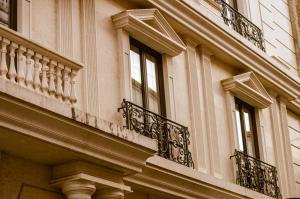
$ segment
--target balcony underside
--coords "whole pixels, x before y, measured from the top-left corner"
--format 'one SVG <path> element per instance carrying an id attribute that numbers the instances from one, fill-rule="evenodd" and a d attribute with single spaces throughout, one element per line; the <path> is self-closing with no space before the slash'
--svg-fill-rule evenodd
<path id="1" fill-rule="evenodd" d="M 125 174 L 141 172 L 141 168 L 145 163 L 147 158 L 153 155 L 156 150 L 156 142 L 150 139 L 130 131 L 124 130 L 116 125 L 110 123 L 99 119 L 97 129 L 72 119 L 72 110 L 70 106 L 65 107 L 64 114 L 56 113 L 39 105 L 26 102 L 20 98 L 16 98 L 0 90 L 0 151 L 49 165 L 54 165 L 75 160 L 85 160 L 96 164 L 100 166 L 108 167 Z M 126 138 L 117 135 L 116 130 L 120 133 L 131 135 Z M 35 102 L 41 102 L 43 98 L 40 96 L 31 96 L 34 97 L 40 97 L 40 101 Z M 46 104 L 52 102 L 45 100 Z"/>

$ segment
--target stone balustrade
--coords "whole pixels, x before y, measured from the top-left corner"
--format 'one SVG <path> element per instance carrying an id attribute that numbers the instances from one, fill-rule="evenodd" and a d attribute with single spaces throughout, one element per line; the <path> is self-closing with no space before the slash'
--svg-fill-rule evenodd
<path id="1" fill-rule="evenodd" d="M 46 48 L 39 44 L 23 37 L 16 32 L 0 25 L 0 77 L 19 85 L 20 86 L 25 87 L 39 93 L 56 99 L 68 104 L 73 104 L 77 101 L 75 92 L 76 76 L 78 71 L 83 67 L 82 65 Z"/>

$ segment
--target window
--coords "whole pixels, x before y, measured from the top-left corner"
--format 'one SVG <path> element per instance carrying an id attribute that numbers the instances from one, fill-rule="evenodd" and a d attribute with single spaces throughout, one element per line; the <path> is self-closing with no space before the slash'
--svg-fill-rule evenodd
<path id="1" fill-rule="evenodd" d="M 235 108 L 236 124 L 237 130 L 238 144 L 239 150 L 249 155 L 258 159 L 260 158 L 259 155 L 258 142 L 256 130 L 255 119 L 255 112 L 254 107 L 242 101 L 237 98 L 235 98 Z"/>
<path id="2" fill-rule="evenodd" d="M 0 23 L 3 25 L 15 30 L 17 29 L 17 0 L 0 0 Z"/>
<path id="3" fill-rule="evenodd" d="M 132 99 L 134 103 L 140 106 L 153 112 L 164 116 L 165 114 L 163 88 L 163 82 L 162 78 L 163 76 L 162 72 L 161 59 L 161 55 L 155 51 L 135 40 L 130 37 L 130 62 L 131 72 L 132 94 Z"/>

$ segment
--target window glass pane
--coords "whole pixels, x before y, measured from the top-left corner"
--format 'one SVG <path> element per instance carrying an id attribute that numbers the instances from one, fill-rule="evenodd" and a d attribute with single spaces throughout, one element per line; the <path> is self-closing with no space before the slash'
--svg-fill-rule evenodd
<path id="1" fill-rule="evenodd" d="M 141 73 L 140 56 L 138 48 L 134 47 L 131 47 L 130 54 L 130 61 L 131 71 L 132 89 L 132 95 L 133 103 L 137 104 L 138 105 L 143 106 L 142 91 L 142 84 Z"/>
<path id="2" fill-rule="evenodd" d="M 244 117 L 245 127 L 245 131 L 248 132 L 250 131 L 250 121 L 249 114 L 246 112 L 244 112 Z"/>
<path id="3" fill-rule="evenodd" d="M 254 134 L 251 126 L 252 122 L 251 118 L 252 116 L 250 111 L 249 113 L 247 109 L 245 109 L 243 113 L 244 121 L 245 134 L 247 149 L 248 155 L 253 156 L 251 157 L 256 157 L 255 148 Z"/>
<path id="4" fill-rule="evenodd" d="M 242 151 L 244 151 L 243 140 L 242 134 L 241 123 L 240 113 L 237 109 L 235 112 L 236 118 L 237 131 L 238 137 L 239 150 Z"/>
<path id="5" fill-rule="evenodd" d="M 0 0 L 0 23 L 3 25 L 8 26 L 9 24 L 9 6 L 10 0 Z"/>
<path id="6" fill-rule="evenodd" d="M 153 56 L 147 55 L 146 58 L 147 79 L 148 91 L 148 96 L 149 110 L 156 113 L 160 113 L 160 99 L 157 78 L 157 62 L 155 58 Z"/>

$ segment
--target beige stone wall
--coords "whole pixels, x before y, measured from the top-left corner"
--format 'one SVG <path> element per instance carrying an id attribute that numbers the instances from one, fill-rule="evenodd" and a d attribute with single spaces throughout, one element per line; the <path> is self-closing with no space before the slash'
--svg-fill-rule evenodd
<path id="1" fill-rule="evenodd" d="M 120 124 L 120 114 L 116 111 L 121 102 L 120 73 L 120 63 L 118 63 L 118 46 L 117 33 L 111 20 L 111 16 L 124 10 L 129 9 L 137 8 L 137 6 L 126 1 L 106 0 L 99 0 L 95 1 L 95 12 L 96 42 L 94 45 L 95 49 L 88 49 L 85 53 L 82 46 L 87 45 L 85 40 L 80 40 L 84 33 L 82 20 L 78 20 L 82 17 L 82 3 L 79 1 L 73 1 L 71 12 L 74 16 L 72 24 L 71 52 L 62 50 L 62 45 L 67 42 L 61 40 L 63 38 L 61 27 L 58 31 L 58 24 L 60 20 L 58 13 L 58 6 L 57 1 L 46 0 L 48 1 L 33 1 L 33 16 L 44 16 L 41 12 L 47 13 L 48 17 L 41 17 L 41 21 L 33 17 L 33 30 L 32 39 L 42 43 L 48 47 L 60 51 L 64 54 L 68 54 L 76 60 L 83 61 L 86 65 L 78 78 L 79 82 L 78 95 L 79 100 L 76 106 L 111 122 Z M 220 81 L 240 73 L 239 71 L 217 59 L 212 62 L 212 71 L 211 75 L 214 100 L 213 103 L 215 107 L 217 142 L 219 146 L 217 152 L 219 165 L 221 161 L 220 174 L 223 179 L 234 182 L 232 163 L 229 157 L 236 146 L 230 146 L 230 138 L 233 132 L 229 132 L 228 127 L 228 120 L 226 110 L 225 93 Z M 187 57 L 185 53 L 182 53 L 175 57 L 171 58 L 171 63 L 173 83 L 170 89 L 174 91 L 174 97 L 170 103 L 174 104 L 175 109 L 173 119 L 177 122 L 191 128 L 192 115 L 190 114 L 191 101 L 189 94 L 187 63 Z M 271 136 L 272 131 L 270 117 L 268 110 L 263 110 L 263 119 L 266 125 L 264 129 L 263 139 L 268 141 L 264 144 L 267 162 L 274 164 L 274 154 Z M 190 147 L 196 160 L 195 154 L 201 155 L 209 151 L 196 151 L 198 147 L 192 147 L 199 145 L 197 136 L 198 132 L 190 132 L 196 136 L 194 141 L 193 139 Z M 95 68 L 91 69 L 92 67 L 88 64 L 86 53 L 90 53 L 95 50 Z M 91 97 L 87 95 L 87 90 L 97 89 L 98 95 Z M 87 82 L 91 78 L 87 72 L 85 71 L 90 70 L 95 79 L 89 86 Z M 200 111 L 203 111 L 203 121 L 208 110 L 203 103 Z M 201 52 L 197 51 L 197 64 L 199 64 Z M 207 132 L 208 129 L 202 121 L 196 121 L 204 124 L 203 131 Z M 210 167 L 207 161 L 205 167 Z M 93 109 L 86 108 L 93 105 Z M 203 84 L 201 93 L 203 97 Z M 211 5 L 206 2 L 205 5 Z"/>
<path id="2" fill-rule="evenodd" d="M 297 13 L 298 23 L 299 28 L 300 26 L 300 4 L 299 0 L 296 0 Z"/>
<path id="3" fill-rule="evenodd" d="M 53 0 L 47 0 L 43 1 L 32 1 L 32 34 L 31 36 L 33 40 L 38 42 L 53 50 L 58 50 L 58 43 L 57 36 L 58 38 L 57 30 L 58 32 L 57 15 L 57 1 Z"/>
<path id="4" fill-rule="evenodd" d="M 117 32 L 112 23 L 111 16 L 124 10 L 138 8 L 140 7 L 128 1 L 110 0 L 95 0 L 91 10 L 95 13 L 95 21 L 84 21 L 83 18 L 90 12 L 84 13 L 83 9 L 85 1 L 73 0 L 71 4 L 66 4 L 53 0 L 32 0 L 32 33 L 30 37 L 34 40 L 77 61 L 84 63 L 84 68 L 79 72 L 77 88 L 78 101 L 76 107 L 84 111 L 111 122 L 122 125 L 121 114 L 116 111 L 120 106 L 123 91 L 121 85 L 122 70 L 118 52 L 118 37 Z M 173 71 L 166 75 L 173 80 L 170 82 L 171 98 L 167 103 L 172 104 L 174 109 L 170 117 L 177 122 L 190 128 L 191 136 L 191 144 L 190 148 L 197 165 L 195 169 L 233 183 L 235 182 L 234 175 L 233 162 L 229 158 L 236 146 L 231 142 L 234 132 L 230 131 L 230 120 L 227 108 L 225 93 L 220 81 L 245 72 L 232 63 L 223 61 L 216 56 L 211 57 L 210 71 L 204 74 L 202 70 L 204 66 L 200 64 L 203 53 L 196 46 L 195 66 L 199 80 L 199 88 L 200 120 L 194 120 L 192 112 L 193 104 L 190 91 L 188 57 L 185 51 L 171 59 L 168 66 Z M 0 165 L 0 197 L 13 198 L 19 194 L 22 199 L 30 198 L 33 194 L 48 199 L 57 199 L 63 197 L 48 185 L 50 177 L 50 169 L 46 166 L 11 156 L 6 154 L 2 154 Z M 244 11 L 247 15 L 247 9 L 251 10 L 256 6 L 262 9 L 261 18 L 254 18 L 261 15 L 248 14 L 254 22 L 262 27 L 266 38 L 267 54 L 277 57 L 283 69 L 289 73 L 296 74 L 296 66 L 293 42 L 293 36 L 291 35 L 289 18 L 284 1 L 274 4 L 267 1 L 258 1 L 253 1 Z M 276 151 L 274 145 L 274 134 L 275 130 L 271 107 L 259 111 L 259 135 L 262 146 L 261 150 L 265 161 L 276 166 Z M 203 82 L 204 76 L 212 82 L 211 89 L 206 91 L 212 95 L 212 100 L 209 104 L 213 107 L 215 118 L 207 117 L 207 113 L 212 109 L 204 104 L 205 99 L 204 94 L 206 88 Z M 206 8 L 209 14 L 221 18 L 216 12 L 219 9 L 208 0 L 197 2 L 201 8 Z M 142 198 L 160 199 L 160 198 L 136 191 L 125 197 L 129 199 Z M 207 144 L 208 131 L 213 131 L 212 138 L 215 142 L 215 151 L 211 152 Z M 212 164 L 208 156 L 215 157 L 214 166 L 215 171 L 209 171 Z M 201 130 L 193 127 L 200 122 Z M 96 40 L 89 41 L 89 36 L 94 36 Z M 173 27 L 179 32 L 184 32 L 177 27 Z M 265 10 L 271 6 L 273 11 Z M 215 124 L 212 129 L 207 125 Z M 295 170 L 297 173 L 299 167 L 295 166 Z M 65 18 L 66 14 L 73 19 Z M 290 119 L 291 123 L 295 123 L 294 119 Z M 24 188 L 20 194 L 22 183 Z M 199 137 L 202 132 L 204 139 Z"/>
<path id="5" fill-rule="evenodd" d="M 63 199 L 64 197 L 62 193 L 58 190 L 54 189 L 48 185 L 51 178 L 51 171 L 50 167 L 24 159 L 7 154 L 2 152 L 0 155 L 0 198 L 13 199 L 29 199 L 33 198 L 54 199 Z"/>
<path id="6" fill-rule="evenodd" d="M 291 147 L 292 151 L 293 163 L 294 171 L 295 175 L 296 185 L 297 194 L 300 194 L 300 119 L 299 115 L 294 114 L 293 112 L 289 111 L 288 114 L 288 119 L 289 131 Z"/>
<path id="7" fill-rule="evenodd" d="M 234 177 L 233 160 L 228 159 L 232 155 L 232 151 L 238 146 L 231 146 L 230 138 L 233 137 L 234 132 L 230 132 L 229 127 L 229 121 L 227 111 L 225 96 L 225 92 L 221 84 L 221 80 L 226 79 L 239 73 L 233 68 L 228 66 L 227 64 L 223 63 L 218 59 L 213 60 L 212 77 L 213 82 L 214 102 L 215 108 L 216 122 L 217 126 L 216 127 L 218 138 L 219 149 L 220 155 L 221 168 L 223 179 L 233 182 L 235 181 Z"/>
<path id="8" fill-rule="evenodd" d="M 297 56 L 296 58 L 295 41 L 296 37 L 293 33 L 292 20 L 290 16 L 289 6 L 287 0 L 280 0 L 276 1 L 266 0 L 238 0 L 238 10 L 252 22 L 260 28 L 263 32 L 266 47 L 266 51 L 269 56 L 273 57 L 278 64 L 279 68 L 295 78 L 299 78 L 298 73 Z M 204 11 L 209 15 L 214 18 L 219 18 L 220 23 L 223 20 L 215 6 L 214 0 L 183 0 L 189 5 L 196 10 L 200 10 Z"/>

